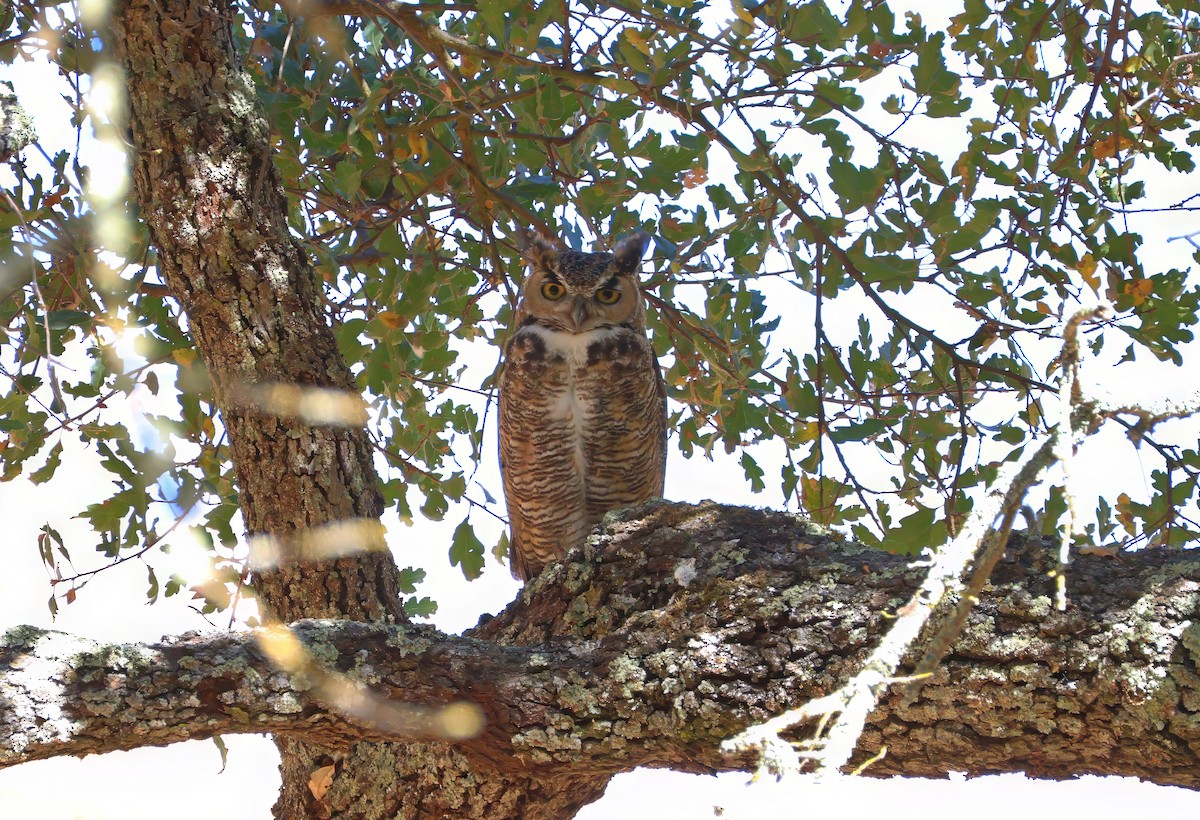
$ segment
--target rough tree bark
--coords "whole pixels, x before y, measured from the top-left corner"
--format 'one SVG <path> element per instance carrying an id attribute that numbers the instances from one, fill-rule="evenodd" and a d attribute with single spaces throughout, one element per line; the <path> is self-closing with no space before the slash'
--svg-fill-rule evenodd
<path id="1" fill-rule="evenodd" d="M 292 627 L 325 668 L 349 677 L 384 701 L 436 705 L 465 697 L 481 706 L 489 720 L 483 734 L 456 745 L 454 754 L 490 782 L 446 781 L 436 799 L 402 807 L 403 816 L 519 817 L 523 806 L 496 800 L 511 777 L 533 773 L 549 793 L 537 814 L 565 816 L 599 792 L 612 774 L 641 764 L 704 772 L 746 767 L 752 760 L 720 753 L 720 743 L 749 724 L 829 692 L 853 673 L 922 576 L 906 559 L 843 543 L 792 515 L 733 507 L 654 503 L 610 516 L 584 549 L 541 577 L 505 611 L 461 638 L 419 626 L 307 621 Z M 975 774 L 1020 771 L 1036 777 L 1061 778 L 1087 773 L 1135 776 L 1160 783 L 1200 789 L 1200 626 L 1194 620 L 1200 598 L 1200 555 L 1156 549 L 1115 558 L 1082 556 L 1071 569 L 1071 607 L 1064 613 L 1053 609 L 1055 551 L 1037 542 L 1015 541 L 949 657 L 911 706 L 897 690 L 876 711 L 859 748 L 861 759 L 887 745 L 889 754 L 866 770 L 871 775 L 943 776 L 951 770 Z M 321 672 L 279 673 L 265 660 L 253 634 L 192 635 L 152 646 L 107 646 L 26 628 L 10 631 L 0 649 L 0 749 L 0 765 L 55 755 L 103 751 L 234 732 L 271 732 L 337 747 L 382 737 L 378 721 L 346 718 L 322 699 Z M 337 809 L 352 816 L 378 816 L 361 804 Z"/>
<path id="2" fill-rule="evenodd" d="M 132 159 L 137 199 L 157 253 L 157 269 L 186 313 L 190 331 L 208 367 L 237 472 L 242 513 L 250 536 L 269 535 L 285 555 L 302 534 L 337 521 L 380 518 L 383 506 L 369 442 L 362 425 L 314 426 L 273 403 L 271 388 L 286 385 L 357 393 L 354 379 L 340 353 L 325 313 L 321 282 L 287 224 L 287 203 L 268 146 L 268 133 L 251 81 L 234 50 L 227 4 L 134 2 L 125 3 L 113 21 L 117 54 L 126 73 L 129 96 L 129 122 L 136 151 Z M 338 617 L 371 620 L 400 619 L 396 566 L 387 553 L 383 551 L 324 563 L 319 572 L 301 571 L 299 563 L 287 560 L 259 577 L 256 587 L 260 606 L 276 620 L 289 621 L 305 617 Z"/>
<path id="3" fill-rule="evenodd" d="M 256 577 L 256 593 L 265 618 L 282 622 L 314 617 L 401 622 L 397 567 L 381 543 L 382 503 L 368 439 L 361 425 L 315 425 L 271 403 L 277 386 L 357 391 L 325 315 L 320 281 L 287 226 L 288 206 L 270 152 L 267 127 L 251 82 L 233 45 L 231 7 L 220 0 L 205 2 L 129 0 L 115 10 L 112 25 L 117 54 L 127 78 L 136 196 L 156 249 L 158 270 L 186 312 L 190 329 L 210 373 L 238 475 L 241 509 L 250 538 L 268 539 L 279 562 Z M 422 789 L 397 777 L 420 752 L 402 745 L 374 744 L 335 749 L 281 737 L 283 788 L 275 810 L 280 817 L 326 816 L 331 800 L 316 802 L 307 786 L 312 771 L 335 762 L 340 770 L 332 794 L 359 815 L 379 801 L 386 807 Z M 346 520 L 360 523 L 345 551 L 357 554 L 315 564 L 296 560 L 311 532 Z M 449 771 L 453 767 L 430 752 L 422 758 Z"/>
<path id="4" fill-rule="evenodd" d="M 278 817 L 352 816 L 560 817 L 600 795 L 612 772 L 638 764 L 705 770 L 747 763 L 720 758 L 712 743 L 746 724 L 836 685 L 912 577 L 886 556 L 858 555 L 852 563 L 795 553 L 796 525 L 787 518 L 761 517 L 763 528 L 713 542 L 734 525 L 661 508 L 647 518 L 662 529 L 623 541 L 618 521 L 601 564 L 573 563 L 535 583 L 531 594 L 466 641 L 402 626 L 395 565 L 379 539 L 380 497 L 368 440 L 359 425 L 322 425 L 264 402 L 274 385 L 355 390 L 324 314 L 320 283 L 287 226 L 287 204 L 271 159 L 267 128 L 233 45 L 231 8 L 220 0 L 127 0 L 113 12 L 114 43 L 128 82 L 136 196 L 158 254 L 157 267 L 182 307 L 209 371 L 237 470 L 243 516 L 250 537 L 271 537 L 278 558 L 255 581 L 264 615 L 279 622 L 322 617 L 376 625 L 305 626 L 301 632 L 336 655 L 336 664 L 401 699 L 437 703 L 457 696 L 481 702 L 490 721 L 482 737 L 467 744 L 379 742 L 378 733 L 325 712 L 295 676 L 270 675 L 244 637 L 193 638 L 156 649 L 72 648 L 67 639 L 10 632 L 4 698 L 11 763 L 38 756 L 160 742 L 221 731 L 275 731 L 283 758 Z M 1023 770 L 1046 777 L 1105 770 L 1196 786 L 1195 632 L 1172 607 L 1195 606 L 1195 568 L 1182 556 L 1135 559 L 1132 586 L 1121 586 L 1118 572 L 1103 576 L 1095 610 L 1049 615 L 1037 594 L 1012 589 L 989 631 L 983 613 L 941 673 L 946 686 L 930 687 L 913 708 L 881 715 L 862 745 L 892 748 L 876 773 Z M 369 551 L 312 563 L 300 563 L 306 534 L 343 521 L 365 522 L 352 546 Z M 318 801 L 308 790 L 309 775 L 324 764 L 337 766 L 333 788 Z M 155 710 L 119 741 L 111 723 L 143 714 Z M 180 673 L 145 677 L 139 656 Z M 702 529 L 717 548 L 687 557 Z M 64 684 L 60 691 L 41 690 L 29 679 L 40 674 Z M 408 659 L 409 672 L 390 664 L 385 646 Z M 1175 599 L 1149 586 L 1159 570 Z M 380 648 L 362 659 L 352 642 Z M 70 655 L 39 667 L 46 652 Z M 1122 635 L 1133 617 L 1142 634 Z"/>
<path id="5" fill-rule="evenodd" d="M 368 439 L 360 425 L 316 425 L 272 401 L 293 387 L 357 392 L 325 315 L 319 279 L 287 226 L 288 205 L 272 161 L 267 128 L 252 83 L 235 51 L 230 6 L 221 0 L 201 2 L 129 0 L 115 9 L 112 24 L 116 51 L 127 79 L 135 193 L 157 253 L 158 270 L 186 313 L 196 344 L 209 370 L 238 475 L 240 505 L 249 537 L 269 546 L 273 565 L 256 576 L 256 593 L 265 618 L 279 622 L 321 617 L 397 623 L 402 620 L 396 567 L 381 538 L 382 503 Z M 469 760 L 445 746 L 398 743 L 370 743 L 333 747 L 280 735 L 282 787 L 274 814 L 285 817 L 437 815 L 445 795 L 469 791 L 475 816 L 559 817 L 572 805 L 582 805 L 602 792 L 603 781 L 579 781 L 566 795 L 525 771 L 475 773 Z M 318 562 L 300 561 L 312 534 L 349 520 L 359 525 L 342 549 L 352 556 Z M 308 787 L 311 774 L 332 764 L 338 772 L 331 790 L 318 801 Z"/>

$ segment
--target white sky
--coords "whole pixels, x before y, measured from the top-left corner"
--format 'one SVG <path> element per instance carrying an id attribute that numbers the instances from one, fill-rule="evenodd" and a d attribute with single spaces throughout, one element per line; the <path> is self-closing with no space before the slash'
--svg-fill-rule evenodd
<path id="1" fill-rule="evenodd" d="M 580 818 L 712 818 L 716 804 L 725 807 L 725 816 L 759 818 L 878 814 L 885 805 L 887 817 L 931 819 L 969 814 L 978 818 L 1009 818 L 1015 814 L 1123 819 L 1144 811 L 1152 803 L 1156 814 L 1189 816 L 1200 812 L 1200 794 L 1117 779 L 1090 778 L 1066 783 L 1035 783 L 1013 776 L 969 781 L 859 781 L 824 784 L 759 784 L 746 789 L 747 775 L 737 773 L 716 778 L 643 771 L 616 777 L 605 798 L 581 812 Z M 228 820 L 267 818 L 277 787 L 277 756 L 265 737 L 226 737 L 230 760 L 223 774 L 217 749 L 211 742 L 191 742 L 167 748 L 40 762 L 0 771 L 0 818 L 73 818 L 208 818 L 216 814 Z M 87 528 L 68 516 L 107 494 L 109 478 L 93 457 L 65 442 L 64 466 L 50 483 L 37 488 L 20 481 L 0 484 L 0 509 L 4 510 L 5 573 L 0 576 L 0 625 L 35 624 L 104 640 L 141 641 L 207 626 L 181 596 L 145 606 L 145 572 L 138 564 L 98 576 L 52 623 L 45 603 L 51 591 L 35 548 L 38 527 L 51 522 L 83 559 L 92 559 Z M 421 591 L 434 596 L 442 607 L 433 621 L 450 632 L 472 625 L 481 613 L 499 611 L 518 589 L 505 568 L 491 559 L 482 578 L 469 585 L 445 559 L 450 530 L 463 514 L 452 511 L 443 527 L 419 520 L 411 529 L 389 520 L 389 539 L 401 565 L 425 566 L 430 578 Z M 750 495 L 732 461 L 684 460 L 674 453 L 668 469 L 667 497 L 692 501 L 713 497 L 728 503 L 778 505 L 778 494 Z M 1077 473 L 1091 478 L 1090 493 L 1112 497 L 1118 492 L 1143 493 L 1148 471 L 1118 433 L 1088 443 Z M 31 64 L 0 72 L 0 78 L 11 80 L 43 137 L 64 121 L 62 101 L 45 90 L 53 78 Z M 1133 228 L 1158 239 L 1161 252 L 1179 257 L 1171 264 L 1195 268 L 1183 243 L 1165 244 L 1165 238 L 1196 228 L 1194 218 L 1154 215 Z M 1139 390 L 1200 383 L 1194 367 L 1183 373 L 1144 361 L 1137 370 Z M 478 477 L 488 488 L 498 488 L 493 458 Z M 133 408 L 113 408 L 134 425 Z M 165 581 L 165 557 L 154 558 Z M 763 464 L 769 478 L 779 466 Z M 1128 387 L 1131 378 L 1123 374 L 1116 381 Z M 472 518 L 485 531 L 483 515 Z"/>

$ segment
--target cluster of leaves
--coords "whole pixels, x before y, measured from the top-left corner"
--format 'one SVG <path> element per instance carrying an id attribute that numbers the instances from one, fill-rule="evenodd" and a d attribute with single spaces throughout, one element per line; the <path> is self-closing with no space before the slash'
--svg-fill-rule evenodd
<path id="1" fill-rule="evenodd" d="M 473 480 L 490 447 L 481 434 L 521 269 L 518 235 L 529 227 L 587 248 L 641 228 L 656 236 L 646 293 L 672 399 L 673 439 L 686 456 L 735 453 L 752 488 L 767 489 L 763 457 L 782 460 L 783 498 L 825 523 L 905 552 L 938 543 L 953 529 L 999 465 L 1046 431 L 1057 326 L 1080 304 L 1107 297 L 1120 312 L 1106 338 L 1129 338 L 1124 356 L 1178 360 L 1197 320 L 1200 292 L 1185 272 L 1152 265 L 1131 222 L 1139 199 L 1164 210 L 1184 205 L 1153 201 L 1152 172 L 1192 170 L 1200 107 L 1194 88 L 1200 21 L 1184 0 L 1134 10 L 1127 2 L 994 4 L 973 0 L 940 31 L 893 3 L 767 2 L 724 19 L 691 0 L 562 3 L 490 0 L 474 4 L 316 3 L 295 11 L 248 5 L 240 9 L 246 66 L 258 84 L 292 206 L 292 221 L 324 275 L 341 348 L 373 405 L 372 434 L 387 466 L 384 494 L 402 517 L 444 518 L 458 501 L 497 516 L 496 491 Z M 102 443 L 119 489 L 106 510 L 87 513 L 114 553 L 154 543 L 153 492 L 168 475 L 176 507 L 195 504 L 211 512 L 199 525 L 227 544 L 235 493 L 205 384 L 174 304 L 142 286 L 154 257 L 137 258 L 124 278 L 101 277 L 76 179 L 64 152 L 48 177 L 24 176 L 10 192 L 37 236 L 16 241 L 5 260 L 9 270 L 36 267 L 47 291 L 38 299 L 27 278 L 8 282 L 3 298 L 3 362 L 13 378 L 0 406 L 4 478 L 12 478 L 67 425 Z M 1101 508 L 1093 536 L 1158 537 L 1181 544 L 1197 534 L 1182 514 L 1196 499 L 1197 452 L 1146 436 L 1162 462 L 1150 503 Z M 159 421 L 163 437 L 191 459 L 151 458 L 131 444 L 129 430 L 97 424 L 104 398 L 173 371 L 180 419 Z M 90 380 L 69 385 L 70 407 L 38 407 L 47 349 L 38 327 L 49 326 L 55 352 L 70 337 L 87 338 L 95 365 Z M 96 63 L 77 27 L 64 24 L 51 55 L 72 77 Z M 477 575 L 485 548 L 468 520 L 454 530 L 450 560 Z M 113 323 L 142 331 L 145 363 L 131 368 L 115 353 Z M 33 26 L 35 7 L 19 6 L 14 26 Z M 3 210 L 4 227 L 17 231 L 17 215 Z M 76 294 L 65 315 L 56 293 Z M 27 45 L 4 45 L 5 61 Z"/>
<path id="2" fill-rule="evenodd" d="M 0 469 L 0 481 L 23 477 L 38 485 L 50 481 L 81 444 L 99 455 L 100 466 L 112 476 L 112 494 L 80 510 L 62 509 L 63 517 L 75 513 L 96 532 L 96 549 L 108 565 L 124 563 L 165 545 L 168 534 L 189 531 L 213 554 L 214 576 L 192 589 L 206 612 L 228 607 L 246 577 L 234 529 L 237 500 L 232 467 L 222 449 L 220 426 L 209 392 L 209 381 L 178 307 L 153 280 L 154 256 L 131 203 L 118 203 L 124 258 L 106 251 L 102 211 L 87 193 L 89 170 L 80 149 L 96 115 L 87 105 L 87 92 L 97 73 L 110 66 L 110 57 L 84 27 L 37 3 L 6 5 L 3 61 L 27 65 L 49 57 L 58 70 L 71 120 L 49 124 L 52 135 L 11 165 L 14 183 L 3 190 L 0 223 L 14 241 L 0 248 Z M 70 603 L 98 570 L 77 571 L 69 545 L 49 523 L 38 538 L 39 551 L 56 589 L 49 606 L 54 612 L 58 595 Z M 149 565 L 147 598 L 178 594 L 188 583 L 175 575 L 162 585 Z M 149 403 L 175 407 L 165 415 L 127 412 L 136 390 Z M 142 423 L 125 422 L 138 414 Z M 115 403 L 123 412 L 108 412 Z"/>

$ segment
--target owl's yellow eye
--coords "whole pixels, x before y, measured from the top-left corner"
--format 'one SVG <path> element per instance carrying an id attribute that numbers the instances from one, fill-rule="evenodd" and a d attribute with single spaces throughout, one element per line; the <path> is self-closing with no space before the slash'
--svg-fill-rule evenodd
<path id="1" fill-rule="evenodd" d="M 621 298 L 621 294 L 619 290 L 615 288 L 603 288 L 596 292 L 596 297 L 599 302 L 606 305 L 614 304 Z"/>
<path id="2" fill-rule="evenodd" d="M 565 287 L 560 283 L 552 281 L 546 281 L 541 286 L 541 293 L 543 297 L 551 301 L 555 301 L 563 297 L 566 291 Z"/>

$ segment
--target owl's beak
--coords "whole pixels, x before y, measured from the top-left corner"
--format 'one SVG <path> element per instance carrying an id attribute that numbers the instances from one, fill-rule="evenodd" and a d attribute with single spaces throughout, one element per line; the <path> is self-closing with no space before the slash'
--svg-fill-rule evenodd
<path id="1" fill-rule="evenodd" d="M 574 297 L 571 310 L 571 317 L 577 332 L 586 329 L 586 325 L 589 319 L 593 318 L 593 313 L 590 301 L 587 297 L 581 296 Z"/>

